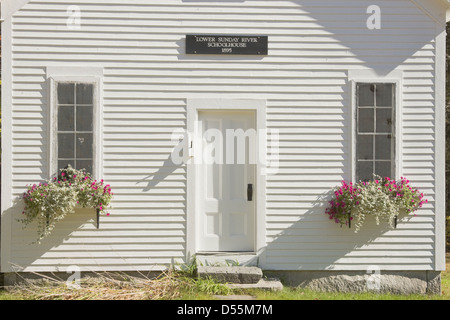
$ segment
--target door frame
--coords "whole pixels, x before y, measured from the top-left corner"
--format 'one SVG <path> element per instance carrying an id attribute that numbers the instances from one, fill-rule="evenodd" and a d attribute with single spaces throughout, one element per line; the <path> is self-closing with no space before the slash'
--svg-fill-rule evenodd
<path id="1" fill-rule="evenodd" d="M 187 99 L 187 131 L 192 140 L 192 154 L 194 158 L 202 155 L 200 150 L 198 150 L 196 140 L 199 136 L 197 129 L 198 116 L 200 111 L 253 111 L 255 114 L 255 128 L 257 132 L 262 132 L 259 130 L 266 130 L 266 100 L 258 99 L 219 99 L 208 98 L 204 99 Z M 198 244 L 196 243 L 197 211 L 199 198 L 197 190 L 198 178 L 199 171 L 192 157 L 187 163 L 186 208 L 186 253 L 187 263 L 198 251 Z M 260 263 L 263 258 L 264 249 L 266 245 L 266 231 L 265 227 L 266 221 L 265 214 L 266 192 L 266 176 L 261 172 L 264 172 L 264 163 L 257 161 L 255 179 L 255 244 L 254 253 L 260 255 Z M 264 143 L 258 143 L 255 150 L 257 159 L 261 155 L 267 155 L 267 143 L 265 138 Z"/>

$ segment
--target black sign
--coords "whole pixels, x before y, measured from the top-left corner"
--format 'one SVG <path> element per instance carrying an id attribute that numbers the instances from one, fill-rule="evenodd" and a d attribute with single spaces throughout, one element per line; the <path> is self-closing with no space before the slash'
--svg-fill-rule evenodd
<path id="1" fill-rule="evenodd" d="M 247 36 L 225 35 L 186 35 L 186 54 L 205 54 L 238 55 L 268 55 L 268 36 Z"/>

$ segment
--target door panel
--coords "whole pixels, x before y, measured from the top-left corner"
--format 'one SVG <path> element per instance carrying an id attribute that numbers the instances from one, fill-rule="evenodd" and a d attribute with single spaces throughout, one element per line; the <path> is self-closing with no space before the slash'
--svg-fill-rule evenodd
<path id="1" fill-rule="evenodd" d="M 248 184 L 252 184 L 255 190 L 255 164 L 250 161 L 255 158 L 251 155 L 256 149 L 254 144 L 256 140 L 252 138 L 252 134 L 256 134 L 255 127 L 254 113 L 237 111 L 229 112 L 210 111 L 212 112 L 199 112 L 199 129 L 201 145 L 203 156 L 199 177 L 200 181 L 197 199 L 200 208 L 197 218 L 199 251 L 253 251 L 255 242 L 255 197 L 249 202 L 247 198 L 247 190 Z"/>

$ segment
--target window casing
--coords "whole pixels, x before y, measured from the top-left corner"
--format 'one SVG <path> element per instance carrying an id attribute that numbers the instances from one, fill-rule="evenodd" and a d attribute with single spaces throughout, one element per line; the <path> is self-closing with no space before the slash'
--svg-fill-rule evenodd
<path id="1" fill-rule="evenodd" d="M 396 83 L 356 83 L 356 123 L 355 130 L 356 146 L 355 159 L 356 163 L 355 176 L 355 181 L 363 181 L 372 180 L 375 174 L 384 177 L 395 177 L 395 164 L 396 150 L 395 127 Z"/>

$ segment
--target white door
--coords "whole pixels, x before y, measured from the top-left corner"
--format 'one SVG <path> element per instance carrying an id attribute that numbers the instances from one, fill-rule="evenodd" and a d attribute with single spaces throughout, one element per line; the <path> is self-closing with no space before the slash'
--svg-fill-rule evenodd
<path id="1" fill-rule="evenodd" d="M 255 197 L 256 193 L 255 178 L 256 147 L 255 112 L 235 111 L 226 112 L 222 111 L 199 111 L 199 128 L 201 148 L 203 156 L 199 171 L 199 184 L 197 199 L 200 210 L 197 213 L 197 223 L 199 251 L 208 252 L 250 252 L 255 250 Z"/>

